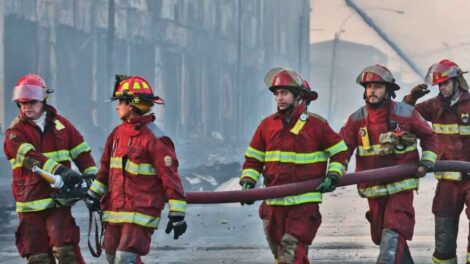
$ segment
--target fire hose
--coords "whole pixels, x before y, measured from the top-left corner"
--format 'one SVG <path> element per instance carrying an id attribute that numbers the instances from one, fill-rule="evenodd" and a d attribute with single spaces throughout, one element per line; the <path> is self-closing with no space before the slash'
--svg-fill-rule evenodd
<path id="1" fill-rule="evenodd" d="M 186 192 L 187 203 L 194 204 L 235 203 L 269 199 L 295 195 L 303 193 L 315 191 L 323 178 L 318 178 L 311 180 L 271 187 L 261 188 L 248 190 L 232 191 L 206 192 Z M 351 185 L 363 182 L 374 181 L 386 181 L 399 180 L 414 174 L 417 170 L 419 164 L 413 163 L 404 164 L 376 169 L 345 174 L 341 179 L 338 186 L 344 186 Z M 470 162 L 460 161 L 437 161 L 433 172 L 452 171 L 459 171 L 465 173 L 470 173 Z"/>

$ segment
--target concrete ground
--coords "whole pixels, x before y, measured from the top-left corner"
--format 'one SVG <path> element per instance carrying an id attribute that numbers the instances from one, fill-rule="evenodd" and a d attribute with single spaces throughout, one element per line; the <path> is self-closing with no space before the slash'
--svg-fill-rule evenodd
<path id="1" fill-rule="evenodd" d="M 160 227 L 154 234 L 150 254 L 142 259 L 147 263 L 203 263 L 207 264 L 218 263 L 271 263 L 272 259 L 271 254 L 267 246 L 257 212 L 257 204 L 243 207 L 238 204 L 227 204 L 225 205 L 189 205 L 187 219 L 189 226 L 187 233 L 176 241 L 164 233 L 163 229 L 166 225 L 166 219 L 161 220 Z M 354 186 L 340 188 L 335 193 L 325 195 L 324 202 L 321 206 L 323 221 L 316 238 L 309 252 L 312 263 L 374 263 L 378 254 L 378 246 L 373 245 L 369 236 L 369 226 L 364 216 L 367 206 L 366 200 L 359 197 Z M 415 197 L 416 223 L 414 240 L 409 243 L 415 263 L 430 263 L 434 245 L 434 224 L 431 212 L 431 205 L 436 182 L 430 175 L 421 182 L 419 193 Z M 17 255 L 14 239 L 14 228 L 16 224 L 16 215 L 12 213 L 11 220 L 0 224 L 0 263 L 16 264 L 26 262 Z M 98 259 L 92 257 L 89 253 L 86 243 L 87 219 L 88 215 L 83 204 L 77 204 L 73 210 L 82 231 L 81 247 L 87 263 L 106 263 L 104 256 Z M 466 216 L 462 214 L 458 244 L 459 259 L 461 263 L 465 262 L 468 227 Z"/>

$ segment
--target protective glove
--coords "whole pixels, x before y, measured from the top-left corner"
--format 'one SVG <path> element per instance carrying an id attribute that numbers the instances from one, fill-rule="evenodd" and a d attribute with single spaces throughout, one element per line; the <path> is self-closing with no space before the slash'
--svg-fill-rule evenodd
<path id="1" fill-rule="evenodd" d="M 54 172 L 54 174 L 59 175 L 61 176 L 63 181 L 65 185 L 71 188 L 75 187 L 75 185 L 82 183 L 83 180 L 81 174 L 65 166 L 61 165 L 59 165 L 59 166 Z"/>
<path id="2" fill-rule="evenodd" d="M 255 189 L 255 185 L 256 184 L 250 181 L 244 180 L 246 181 L 241 180 L 243 181 L 240 181 L 240 185 L 241 185 L 243 190 Z M 246 205 L 251 205 L 255 202 L 253 201 L 246 201 L 244 202 L 240 202 L 240 203 L 243 207 L 246 203 Z"/>
<path id="3" fill-rule="evenodd" d="M 170 214 L 169 219 L 165 232 L 168 234 L 173 230 L 174 234 L 174 238 L 175 240 L 179 238 L 178 237 L 185 233 L 185 232 L 187 228 L 187 224 L 184 219 L 184 216 L 171 216 Z"/>
<path id="4" fill-rule="evenodd" d="M 83 199 L 88 209 L 92 212 L 99 211 L 101 210 L 100 204 L 100 200 L 94 193 L 90 193 L 93 191 L 88 191 L 84 199 Z"/>
<path id="5" fill-rule="evenodd" d="M 427 85 L 425 84 L 420 84 L 411 89 L 411 90 L 409 94 L 405 96 L 404 101 L 406 103 L 411 105 L 415 105 L 416 101 L 420 98 L 424 96 L 430 92 L 431 91 L 427 89 Z"/>
<path id="6" fill-rule="evenodd" d="M 328 173 L 317 188 L 316 190 L 321 193 L 330 192 L 334 191 L 336 188 L 336 186 L 339 182 L 339 177 L 337 174 L 333 173 Z"/>

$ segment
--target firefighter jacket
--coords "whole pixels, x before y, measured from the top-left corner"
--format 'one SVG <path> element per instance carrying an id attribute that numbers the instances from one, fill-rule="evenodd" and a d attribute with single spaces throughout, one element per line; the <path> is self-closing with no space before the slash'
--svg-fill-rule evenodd
<path id="1" fill-rule="evenodd" d="M 416 110 L 412 107 L 403 103 L 391 101 L 387 101 L 379 107 L 373 107 L 369 105 L 363 106 L 351 115 L 340 132 L 349 149 L 349 156 L 356 150 L 356 171 L 360 171 L 381 168 L 406 163 L 420 161 L 416 142 L 407 146 L 403 149 L 397 149 L 392 153 L 384 154 L 380 154 L 381 145 L 379 139 L 381 134 L 384 134 L 392 130 L 397 131 L 405 131 L 414 134 L 419 139 L 422 150 L 421 161 L 435 163 L 437 157 L 436 152 L 436 137 L 431 128 Z M 418 188 L 419 180 L 412 175 L 403 175 L 404 179 L 396 181 L 362 183 L 358 184 L 358 191 L 360 196 L 369 198 L 385 196 L 409 190 L 414 190 Z"/>
<path id="2" fill-rule="evenodd" d="M 59 115 L 52 106 L 46 105 L 46 120 L 44 132 L 33 122 L 27 119 L 21 114 L 15 118 L 7 130 L 4 143 L 4 151 L 11 164 L 13 172 L 12 192 L 16 201 L 16 212 L 26 212 L 41 211 L 50 208 L 56 207 L 56 203 L 51 196 L 55 190 L 43 179 L 31 171 L 32 165 L 36 165 L 44 170 L 52 174 L 60 163 L 70 168 L 72 160 L 76 164 L 82 174 L 97 174 L 97 169 L 95 163 L 91 155 L 91 150 L 77 129 L 65 118 Z"/>
<path id="3" fill-rule="evenodd" d="M 346 163 L 347 147 L 339 135 L 332 130 L 324 119 L 317 115 L 305 111 L 305 106 L 301 105 L 293 109 L 290 122 L 279 112 L 264 119 L 258 127 L 245 154 L 245 160 L 240 181 L 248 180 L 256 183 L 262 173 L 264 177 L 264 184 L 269 187 L 325 177 L 325 172 L 333 172 L 340 176 L 344 174 Z M 267 205 L 278 205 L 285 206 L 322 201 L 322 195 L 318 192 L 310 192 L 302 194 L 267 200 Z"/>
<path id="4" fill-rule="evenodd" d="M 168 198 L 170 215 L 184 215 L 186 210 L 185 194 L 177 171 L 178 163 L 175 152 L 173 142 L 159 130 L 153 122 L 155 118 L 152 114 L 134 118 L 129 122 L 125 121 L 115 129 L 108 137 L 100 163 L 100 168 L 96 179 L 89 189 L 102 198 L 103 221 L 113 223 L 131 223 L 152 228 L 157 228 L 164 205 Z"/>
<path id="5" fill-rule="evenodd" d="M 458 101 L 451 106 L 450 101 L 446 100 L 440 95 L 423 102 L 416 105 L 415 109 L 428 121 L 432 123 L 433 129 L 437 136 L 437 149 L 438 159 L 443 160 L 453 160 L 470 161 L 470 95 L 466 90 L 460 97 Z M 462 179 L 460 172 L 436 172 L 435 177 L 439 179 L 454 180 L 458 181 Z"/>

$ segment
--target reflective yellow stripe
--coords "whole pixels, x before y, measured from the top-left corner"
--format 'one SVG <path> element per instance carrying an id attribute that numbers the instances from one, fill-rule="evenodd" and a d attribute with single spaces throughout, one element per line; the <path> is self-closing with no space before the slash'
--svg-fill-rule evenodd
<path id="1" fill-rule="evenodd" d="M 432 126 L 435 133 L 442 134 L 459 134 L 459 128 L 458 124 L 434 124 L 433 122 Z"/>
<path id="2" fill-rule="evenodd" d="M 57 162 L 51 159 L 48 159 L 43 165 L 42 169 L 50 173 L 53 173 L 54 169 L 57 165 L 60 165 Z"/>
<path id="3" fill-rule="evenodd" d="M 470 262 L 470 252 L 467 252 L 467 254 L 466 261 L 469 262 Z"/>
<path id="4" fill-rule="evenodd" d="M 434 175 L 436 179 L 440 179 L 449 180 L 459 181 L 462 180 L 461 172 L 435 172 Z"/>
<path id="5" fill-rule="evenodd" d="M 16 159 L 10 159 L 9 161 L 13 170 L 17 168 L 21 168 L 22 166 L 23 165 L 17 162 L 16 163 Z"/>
<path id="6" fill-rule="evenodd" d="M 78 145 L 70 150 L 70 155 L 73 160 L 74 160 L 81 154 L 85 152 L 87 152 L 91 151 L 91 149 L 88 144 L 84 141 Z"/>
<path id="7" fill-rule="evenodd" d="M 157 228 L 159 223 L 160 218 L 151 216 L 136 212 L 121 212 L 107 211 L 103 211 L 103 222 L 120 223 L 131 223 L 147 227 L 153 228 Z"/>
<path id="8" fill-rule="evenodd" d="M 341 163 L 337 162 L 330 162 L 328 168 L 328 172 L 334 172 L 338 173 L 339 176 L 342 176 L 345 170 L 345 168 Z"/>
<path id="9" fill-rule="evenodd" d="M 370 149 L 365 149 L 361 146 L 358 146 L 358 152 L 357 152 L 359 156 L 370 156 L 379 155 L 379 149 L 381 148 L 380 144 L 373 144 Z M 403 154 L 408 152 L 415 151 L 417 148 L 416 144 L 415 144 L 405 148 L 404 150 L 400 151 L 395 149 L 394 152 L 396 154 Z"/>
<path id="10" fill-rule="evenodd" d="M 107 186 L 99 181 L 95 179 L 90 187 L 90 191 L 91 190 L 100 196 L 101 196 L 107 192 Z"/>
<path id="11" fill-rule="evenodd" d="M 126 164 L 125 170 L 130 173 L 136 175 L 144 175 L 155 176 L 156 174 L 156 170 L 154 169 L 152 164 L 146 163 L 142 163 L 138 164 L 128 160 Z M 112 157 L 110 163 L 110 168 L 113 168 L 122 169 L 122 158 L 120 157 Z"/>
<path id="12" fill-rule="evenodd" d="M 93 174 L 97 174 L 98 170 L 96 166 L 93 166 L 89 167 L 83 170 L 82 173 L 82 174 L 86 175 Z"/>
<path id="13" fill-rule="evenodd" d="M 435 264 L 457 264 L 458 262 L 457 263 L 457 258 L 454 258 L 446 260 L 441 260 L 433 256 L 432 259 L 432 263 Z M 468 252 L 467 255 L 467 262 L 469 261 L 468 258 Z"/>
<path id="14" fill-rule="evenodd" d="M 186 212 L 186 209 L 187 205 L 186 201 L 181 200 L 169 199 L 169 203 L 168 201 L 169 207 L 169 211 L 176 212 Z"/>
<path id="15" fill-rule="evenodd" d="M 59 150 L 57 151 L 47 152 L 43 153 L 43 155 L 57 162 L 62 162 L 70 160 L 70 152 L 67 150 Z"/>
<path id="16" fill-rule="evenodd" d="M 19 147 L 17 151 L 16 159 L 18 164 L 22 165 L 24 161 L 25 157 L 26 154 L 31 150 L 35 150 L 34 146 L 32 144 L 26 143 L 22 143 Z"/>
<path id="17" fill-rule="evenodd" d="M 50 208 L 54 208 L 56 205 L 53 199 L 51 198 L 46 198 L 44 199 L 26 202 L 16 202 L 16 212 L 28 212 L 41 211 Z"/>
<path id="18" fill-rule="evenodd" d="M 265 201 L 269 205 L 287 206 L 301 204 L 306 203 L 310 203 L 314 202 L 318 203 L 322 202 L 322 197 L 321 193 L 317 192 L 310 192 L 306 193 L 297 195 L 289 196 L 279 198 L 269 199 Z"/>
<path id="19" fill-rule="evenodd" d="M 280 162 L 284 163 L 305 164 L 310 164 L 320 162 L 326 162 L 328 159 L 328 153 L 320 151 L 309 153 L 284 152 L 284 151 L 267 151 L 265 161 L 268 162 Z"/>
<path id="20" fill-rule="evenodd" d="M 246 152 L 245 151 L 245 156 L 247 157 L 256 159 L 262 162 L 265 162 L 265 152 L 258 150 L 250 146 L 249 146 Z"/>
<path id="21" fill-rule="evenodd" d="M 336 144 L 332 146 L 325 150 L 331 156 L 335 155 L 336 154 L 341 152 L 346 151 L 348 150 L 347 146 L 343 140 L 342 140 Z"/>
<path id="22" fill-rule="evenodd" d="M 290 131 L 291 132 L 296 135 L 298 135 L 300 131 L 306 123 L 307 119 L 303 120 L 300 119 L 302 118 L 299 118 L 294 126 Z"/>
<path id="23" fill-rule="evenodd" d="M 438 134 L 455 134 L 466 135 L 470 135 L 470 126 L 466 125 L 452 124 L 432 124 L 434 132 Z"/>
<path id="24" fill-rule="evenodd" d="M 252 179 L 256 182 L 257 182 L 260 176 L 260 174 L 257 170 L 253 169 L 244 169 L 242 172 L 241 178 L 246 177 L 248 177 Z"/>
<path id="25" fill-rule="evenodd" d="M 385 196 L 390 195 L 404 191 L 409 190 L 417 189 L 419 184 L 419 179 L 409 178 L 411 179 L 406 179 L 401 181 L 388 184 L 384 185 L 380 185 L 364 188 L 358 188 L 359 196 L 367 198 Z"/>
<path id="26" fill-rule="evenodd" d="M 421 158 L 422 161 L 426 160 L 427 161 L 431 161 L 429 162 L 435 163 L 437 158 L 437 154 L 431 151 L 423 151 Z"/>

